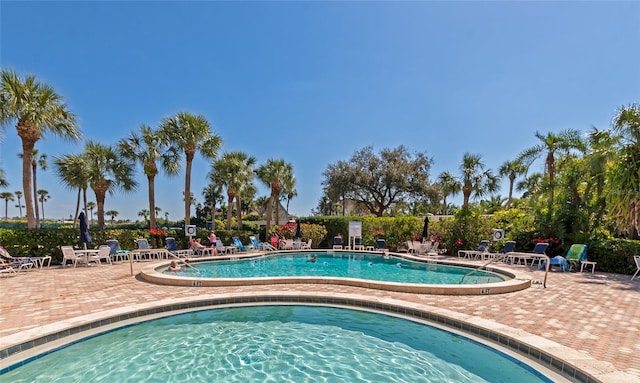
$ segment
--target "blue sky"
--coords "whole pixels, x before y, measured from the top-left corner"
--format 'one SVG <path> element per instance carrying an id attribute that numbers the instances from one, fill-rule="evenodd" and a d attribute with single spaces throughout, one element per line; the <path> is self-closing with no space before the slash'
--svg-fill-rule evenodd
<path id="1" fill-rule="evenodd" d="M 433 160 L 431 180 L 444 170 L 457 173 L 464 152 L 477 153 L 491 170 L 537 143 L 534 132 L 556 132 L 571 128 L 586 132 L 594 126 L 605 130 L 619 107 L 640 100 L 640 2 L 222 2 L 114 1 L 22 2 L 0 1 L 0 65 L 23 74 L 32 74 L 56 88 L 76 115 L 85 138 L 112 145 L 145 124 L 156 127 L 162 118 L 183 111 L 204 115 L 223 140 L 222 152 L 241 150 L 255 157 L 260 165 L 270 158 L 281 158 L 293 165 L 299 196 L 290 203 L 293 215 L 309 215 L 322 195 L 322 173 L 330 163 L 349 159 L 355 151 L 372 144 L 376 150 L 404 145 L 412 151 L 426 152 Z M 49 191 L 51 198 L 45 205 L 46 218 L 68 218 L 74 211 L 76 194 L 63 188 L 52 167 L 53 156 L 83 151 L 84 143 L 71 144 L 48 135 L 35 146 L 50 157 L 50 169 L 38 172 L 38 187 Z M 6 128 L 0 150 L 0 163 L 10 184 L 8 191 L 21 190 L 20 142 L 13 125 Z M 104 209 L 120 211 L 119 218 L 139 219 L 137 212 L 148 207 L 146 179 L 138 168 L 136 193 L 108 195 Z M 156 204 L 174 220 L 182 216 L 183 173 L 175 178 L 157 177 Z M 197 156 L 192 173 L 192 190 L 200 202 L 211 163 Z M 11 207 L 8 215 L 17 217 L 17 208 Z M 508 195 L 506 179 L 501 196 Z M 261 186 L 259 195 L 268 194 Z"/>

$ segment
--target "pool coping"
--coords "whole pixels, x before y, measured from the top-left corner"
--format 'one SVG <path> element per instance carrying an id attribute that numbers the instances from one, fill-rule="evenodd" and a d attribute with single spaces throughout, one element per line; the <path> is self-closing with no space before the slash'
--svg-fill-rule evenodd
<path id="1" fill-rule="evenodd" d="M 541 365 L 571 381 L 591 383 L 612 381 L 621 382 L 634 382 L 635 377 L 615 369 L 610 363 L 598 361 L 589 356 L 542 337 L 488 320 L 424 304 L 419 304 L 391 298 L 373 298 L 362 294 L 324 293 L 301 293 L 289 291 L 272 291 L 252 294 L 248 293 L 206 294 L 196 298 L 190 297 L 169 299 L 119 308 L 73 318 L 17 333 L 0 340 L 0 374 L 7 369 L 24 364 L 39 354 L 81 338 L 139 321 L 151 319 L 155 316 L 172 315 L 181 310 L 188 310 L 225 307 L 231 305 L 293 304 L 310 304 L 367 309 L 423 320 L 479 338 L 491 345 L 497 345 L 507 348 L 525 359 Z"/>
<path id="2" fill-rule="evenodd" d="M 342 285 L 397 292 L 424 294 L 453 295 L 480 295 L 503 294 L 523 290 L 530 287 L 532 282 L 531 278 L 527 274 L 510 271 L 488 263 L 484 266 L 485 271 L 493 272 L 510 278 L 502 282 L 465 285 L 399 283 L 351 278 L 329 277 L 265 277 L 243 278 L 210 278 L 188 277 L 165 274 L 157 270 L 167 266 L 167 265 L 155 265 L 144 268 L 139 274 L 141 279 L 148 282 L 163 285 L 198 287 L 216 287 L 291 284 L 299 283 L 308 284 Z M 295 253 L 316 253 L 321 252 L 377 255 L 384 256 L 391 255 L 397 258 L 432 265 L 442 264 L 443 265 L 470 268 L 475 267 L 465 263 L 428 257 L 413 256 L 405 253 L 383 253 L 354 251 L 326 250 L 295 251 Z M 206 261 L 235 260 L 258 258 L 267 255 L 274 255 L 291 253 L 291 251 L 267 253 L 263 252 L 236 254 L 222 256 L 191 259 L 195 262 Z"/>

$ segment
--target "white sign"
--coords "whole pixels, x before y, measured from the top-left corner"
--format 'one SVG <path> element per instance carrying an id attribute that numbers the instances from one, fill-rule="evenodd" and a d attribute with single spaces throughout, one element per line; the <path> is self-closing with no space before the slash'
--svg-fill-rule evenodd
<path id="1" fill-rule="evenodd" d="M 504 239 L 504 229 L 494 229 L 493 232 L 493 241 L 499 241 Z"/>
<path id="2" fill-rule="evenodd" d="M 196 235 L 196 225 L 185 225 L 185 235 L 191 237 Z"/>
<path id="3" fill-rule="evenodd" d="M 360 221 L 350 221 L 349 224 L 349 234 L 348 232 L 349 237 L 362 237 L 362 222 Z"/>

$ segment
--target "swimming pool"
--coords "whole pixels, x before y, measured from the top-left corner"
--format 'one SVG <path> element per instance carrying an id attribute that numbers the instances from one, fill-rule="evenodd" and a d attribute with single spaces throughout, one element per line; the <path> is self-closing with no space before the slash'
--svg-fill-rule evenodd
<path id="1" fill-rule="evenodd" d="M 78 342 L 35 359 L 2 375 L 2 381 L 23 382 L 87 381 L 141 382 L 146 381 L 179 382 L 186 381 L 227 382 L 280 381 L 285 382 L 318 381 L 450 382 L 454 381 L 493 382 L 549 382 L 553 381 L 529 366 L 503 353 L 459 335 L 405 319 L 355 310 L 315 306 L 280 305 L 276 306 L 249 306 L 191 312 L 140 323 L 115 330 Z"/>
<path id="2" fill-rule="evenodd" d="M 530 279 L 518 278 L 512 273 L 495 267 L 479 270 L 451 262 L 441 263 L 396 256 L 383 257 L 380 253 L 357 253 L 325 251 L 294 253 L 272 253 L 264 255 L 248 255 L 193 263 L 193 267 L 185 266 L 178 272 L 168 271 L 166 265 L 143 270 L 141 274 L 142 278 L 155 283 L 202 287 L 209 286 L 254 285 L 280 283 L 318 283 L 341 284 L 395 291 L 422 293 L 457 294 L 491 294 L 521 290 L 530 286 Z"/>

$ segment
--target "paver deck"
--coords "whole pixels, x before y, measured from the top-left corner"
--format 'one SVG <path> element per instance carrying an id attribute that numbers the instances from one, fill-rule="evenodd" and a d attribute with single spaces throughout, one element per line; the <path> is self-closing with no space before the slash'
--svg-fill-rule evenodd
<path id="1" fill-rule="evenodd" d="M 409 304 L 423 304 L 477 317 L 545 338 L 588 355 L 595 360 L 609 363 L 617 370 L 640 380 L 640 280 L 630 281 L 630 276 L 598 272 L 572 273 L 550 272 L 546 288 L 535 284 L 531 288 L 513 293 L 483 296 L 455 296 L 414 294 L 384 291 L 336 285 L 281 285 L 195 288 L 157 285 L 148 283 L 131 276 L 128 263 L 90 267 L 64 268 L 56 266 L 0 279 L 3 294 L 0 303 L 0 339 L 11 334 L 83 315 L 99 313 L 111 309 L 174 298 L 197 298 L 205 294 L 210 295 L 235 293 L 294 292 L 306 293 L 317 292 L 366 295 L 403 301 Z M 542 280 L 544 272 L 520 266 L 503 266 L 524 270 L 535 280 Z M 151 264 L 150 262 L 134 263 L 134 274 Z"/>

